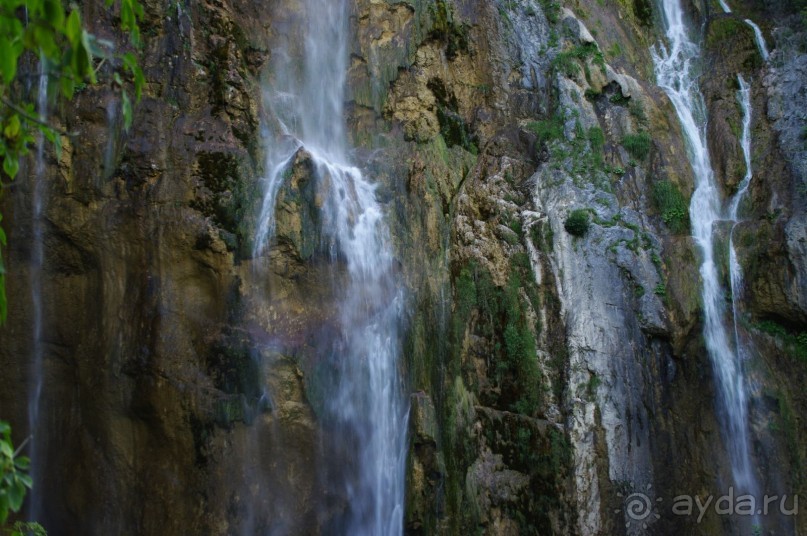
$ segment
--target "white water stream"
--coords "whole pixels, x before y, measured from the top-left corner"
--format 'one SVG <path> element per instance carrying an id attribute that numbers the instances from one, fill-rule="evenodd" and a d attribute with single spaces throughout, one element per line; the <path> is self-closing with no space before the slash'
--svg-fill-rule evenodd
<path id="1" fill-rule="evenodd" d="M 350 509 L 339 530 L 349 534 L 399 535 L 403 530 L 404 491 L 408 408 L 399 368 L 400 341 L 399 330 L 404 294 L 393 273 L 394 262 L 384 213 L 375 196 L 376 187 L 349 159 L 344 113 L 349 31 L 347 8 L 345 0 L 304 0 L 306 15 L 303 20 L 305 36 L 301 65 L 289 56 L 275 68 L 273 85 L 267 90 L 267 100 L 281 126 L 269 152 L 263 202 L 254 245 L 255 257 L 265 255 L 275 236 L 275 209 L 278 195 L 297 152 L 303 150 L 312 156 L 321 226 L 322 249 L 328 252 L 333 266 L 344 265 L 349 279 L 346 288 L 333 289 L 338 298 L 338 335 L 330 342 L 329 356 L 322 356 L 337 365 L 338 377 L 329 379 L 326 412 L 338 439 L 356 448 L 351 453 L 356 473 L 345 475 L 343 492 Z"/>
<path id="2" fill-rule="evenodd" d="M 707 112 L 697 84 L 698 72 L 699 47 L 690 37 L 680 0 L 664 0 L 660 2 L 666 29 L 667 45 L 660 45 L 652 51 L 658 84 L 664 89 L 674 105 L 687 140 L 689 156 L 697 185 L 690 206 L 693 234 L 702 256 L 700 270 L 704 316 L 704 337 L 713 367 L 718 396 L 717 405 L 732 469 L 733 483 L 739 493 L 756 494 L 757 484 L 749 451 L 748 398 L 742 351 L 735 346 L 739 338 L 727 328 L 724 290 L 721 286 L 715 253 L 715 232 L 719 223 L 725 221 L 720 195 L 711 164 L 706 135 Z M 742 92 L 744 106 L 748 105 L 744 120 L 744 147 L 750 143 L 750 104 L 746 93 Z M 736 206 L 747 188 L 752 174 L 748 173 L 730 209 L 736 215 Z M 734 283 L 741 284 L 741 277 Z"/>
<path id="3" fill-rule="evenodd" d="M 31 360 L 30 369 L 32 385 L 28 393 L 28 427 L 31 438 L 29 456 L 31 460 L 30 475 L 33 481 L 33 486 L 28 495 L 28 514 L 31 520 L 41 520 L 42 510 L 42 500 L 40 491 L 45 484 L 43 480 L 45 457 L 45 435 L 47 427 L 42 425 L 42 417 L 41 412 L 44 370 L 43 347 L 42 275 L 44 255 L 43 212 L 45 189 L 45 137 L 40 133 L 37 140 L 36 156 L 33 175 L 32 202 L 32 236 L 30 274 L 30 283 L 32 310 Z M 48 79 L 46 62 L 43 57 L 39 63 L 40 67 L 37 91 L 37 112 L 40 120 L 46 123 L 48 114 Z"/>

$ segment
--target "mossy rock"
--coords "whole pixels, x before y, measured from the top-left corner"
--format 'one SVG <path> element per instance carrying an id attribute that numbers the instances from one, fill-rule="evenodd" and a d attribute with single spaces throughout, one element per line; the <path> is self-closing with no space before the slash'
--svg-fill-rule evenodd
<path id="1" fill-rule="evenodd" d="M 301 260 L 310 259 L 322 245 L 320 209 L 317 193 L 317 182 L 323 179 L 318 176 L 316 166 L 309 153 L 301 149 L 290 166 L 284 173 L 282 179 L 283 183 L 277 195 L 275 214 L 277 240 L 290 244 Z"/>
<path id="2" fill-rule="evenodd" d="M 726 14 L 710 19 L 707 24 L 705 38 L 706 57 L 710 67 L 717 67 L 718 71 L 733 72 L 751 72 L 763 65 L 763 60 L 757 47 L 753 29 L 742 20 L 730 14 Z"/>
<path id="3" fill-rule="evenodd" d="M 220 231 L 220 236 L 230 251 L 236 251 L 246 242 L 243 238 L 251 235 L 249 228 L 251 220 L 248 216 L 252 208 L 252 182 L 247 179 L 251 174 L 244 163 L 250 160 L 245 154 L 224 152 L 200 152 L 197 157 L 194 175 L 197 181 L 194 197 L 189 204 L 193 208 L 211 220 Z"/>
<path id="4" fill-rule="evenodd" d="M 206 371 L 221 394 L 214 407 L 214 418 L 218 425 L 226 426 L 235 421 L 251 422 L 260 411 L 266 409 L 263 404 L 264 396 L 261 380 L 261 368 L 257 357 L 253 353 L 254 345 L 247 334 L 240 332 L 225 332 L 210 345 L 210 349 L 206 357 Z"/>

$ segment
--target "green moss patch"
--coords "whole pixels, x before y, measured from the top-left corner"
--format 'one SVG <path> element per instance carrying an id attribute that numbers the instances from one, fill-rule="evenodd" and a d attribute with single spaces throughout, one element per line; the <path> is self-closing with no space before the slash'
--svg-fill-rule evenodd
<path id="1" fill-rule="evenodd" d="M 657 181 L 653 186 L 653 200 L 655 205 L 659 211 L 664 222 L 670 229 L 674 233 L 679 234 L 688 233 L 690 228 L 689 203 L 675 184 L 668 180 Z"/>

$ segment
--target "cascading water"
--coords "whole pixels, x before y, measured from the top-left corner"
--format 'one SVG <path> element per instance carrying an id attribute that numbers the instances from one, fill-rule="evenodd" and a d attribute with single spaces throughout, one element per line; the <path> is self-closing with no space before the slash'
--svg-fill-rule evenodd
<path id="1" fill-rule="evenodd" d="M 770 54 L 768 50 L 767 45 L 761 30 L 758 25 L 749 19 L 745 19 L 746 24 L 748 24 L 754 31 L 757 44 L 761 55 L 765 61 L 768 61 Z"/>
<path id="2" fill-rule="evenodd" d="M 765 61 L 768 61 L 770 55 L 768 50 L 767 45 L 761 30 L 758 25 L 748 18 L 743 21 L 752 28 L 755 34 L 755 38 L 761 55 Z M 725 13 L 731 13 L 732 11 L 730 7 L 725 0 L 718 0 Z"/>
<path id="3" fill-rule="evenodd" d="M 30 372 L 32 385 L 28 394 L 28 417 L 29 433 L 31 437 L 30 456 L 32 460 L 30 474 L 34 484 L 28 499 L 30 520 L 40 519 L 41 509 L 41 495 L 39 491 L 44 483 L 42 477 L 44 434 L 45 427 L 41 426 L 41 408 L 43 384 L 43 350 L 42 271 L 44 254 L 43 231 L 43 215 L 45 172 L 45 137 L 40 133 L 38 137 L 33 179 L 32 198 L 32 241 L 30 275 L 32 310 L 32 351 Z M 37 104 L 37 112 L 41 121 L 46 122 L 48 101 L 48 79 L 46 62 L 43 57 L 40 63 Z"/>
<path id="4" fill-rule="evenodd" d="M 324 450 L 344 450 L 351 458 L 351 474 L 343 475 L 342 492 L 350 508 L 338 531 L 350 534 L 396 535 L 402 533 L 408 408 L 399 369 L 399 327 L 404 295 L 393 274 L 394 262 L 383 211 L 376 198 L 375 188 L 349 160 L 344 120 L 348 28 L 347 9 L 345 0 L 305 0 L 307 30 L 304 44 L 302 69 L 289 57 L 274 68 L 275 81 L 266 98 L 279 121 L 277 141 L 269 153 L 267 165 L 268 172 L 254 248 L 256 258 L 262 255 L 275 237 L 275 205 L 287 170 L 300 150 L 312 156 L 324 250 L 329 253 L 333 267 L 345 263 L 349 283 L 343 288 L 333 288 L 338 297 L 338 331 L 319 358 L 332 363 L 335 376 L 327 381 L 326 421 L 337 445 L 325 445 Z"/>
<path id="5" fill-rule="evenodd" d="M 652 50 L 657 82 L 665 91 L 673 103 L 687 139 L 688 151 L 696 182 L 696 188 L 690 205 L 693 233 L 702 255 L 700 271 L 704 312 L 704 338 L 712 362 L 718 394 L 718 404 L 726 447 L 729 451 L 734 485 L 740 493 L 756 494 L 757 486 L 749 449 L 748 404 L 747 388 L 743 370 L 742 356 L 733 347 L 725 322 L 724 291 L 720 283 L 715 255 L 715 228 L 717 223 L 723 221 L 720 196 L 711 165 L 706 136 L 707 115 L 705 106 L 697 85 L 698 74 L 696 68 L 700 48 L 690 39 L 680 0 L 663 0 L 660 4 L 666 28 L 667 46 L 662 44 Z"/>
<path id="6" fill-rule="evenodd" d="M 743 284 L 743 275 L 734 244 L 734 232 L 739 222 L 738 217 L 739 206 L 748 189 L 753 176 L 753 171 L 751 157 L 751 127 L 752 117 L 751 94 L 751 87 L 740 74 L 738 80 L 739 86 L 738 99 L 743 112 L 743 124 L 741 142 L 746 168 L 746 173 L 729 205 L 728 218 L 732 223 L 729 239 L 729 263 L 732 309 L 735 346 L 740 363 L 749 357 L 741 340 L 738 323 L 739 311 L 739 294 L 742 290 Z"/>

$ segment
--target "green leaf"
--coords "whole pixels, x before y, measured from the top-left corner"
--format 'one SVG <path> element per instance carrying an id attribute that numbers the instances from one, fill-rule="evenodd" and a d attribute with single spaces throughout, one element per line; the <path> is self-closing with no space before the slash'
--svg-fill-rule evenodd
<path id="1" fill-rule="evenodd" d="M 64 16 L 64 10 L 61 4 L 60 0 L 44 0 L 44 14 L 45 18 L 51 25 L 55 29 L 57 30 L 63 27 L 65 17 Z"/>
<path id="2" fill-rule="evenodd" d="M 80 15 L 78 9 L 73 9 L 67 19 L 64 31 L 67 38 L 74 47 L 78 45 L 80 40 L 82 31 Z"/>
<path id="3" fill-rule="evenodd" d="M 16 155 L 10 154 L 6 154 L 3 161 L 3 169 L 8 176 L 12 179 L 14 179 L 19 169 L 19 162 Z"/>
<path id="4" fill-rule="evenodd" d="M 0 526 L 3 526 L 8 516 L 9 507 L 8 500 L 8 496 L 4 490 L 0 490 Z"/>
<path id="5" fill-rule="evenodd" d="M 5 246 L 7 245 L 7 237 L 2 227 L 0 227 L 0 245 Z M 2 258 L 0 258 L 0 269 L 2 269 Z"/>
<path id="6" fill-rule="evenodd" d="M 131 127 L 133 116 L 132 104 L 127 92 L 123 90 L 122 95 L 122 113 L 124 121 L 124 130 L 129 131 Z"/>
<path id="7" fill-rule="evenodd" d="M 92 39 L 92 35 L 85 30 L 82 30 L 82 36 L 81 41 L 82 45 L 79 49 L 83 51 L 82 67 L 86 60 L 85 75 L 93 85 L 96 83 L 95 71 L 92 66 L 92 55 L 91 50 L 92 48 L 90 43 Z"/>
<path id="8" fill-rule="evenodd" d="M 142 88 L 145 82 L 145 78 L 142 69 L 136 65 L 133 71 L 134 77 L 135 92 L 136 102 L 140 101 L 142 94 Z"/>
<path id="9" fill-rule="evenodd" d="M 8 501 L 9 509 L 14 512 L 18 512 L 22 505 L 26 491 L 24 485 L 18 482 L 15 482 L 14 485 L 10 486 L 7 491 L 8 495 Z"/>
<path id="10" fill-rule="evenodd" d="M 13 139 L 17 138 L 20 132 L 21 123 L 18 115 L 14 112 L 9 118 L 4 129 L 4 134 L 7 139 Z"/>
<path id="11" fill-rule="evenodd" d="M 13 53 L 11 44 L 7 37 L 0 35 L 0 57 L 0 72 L 6 85 L 10 85 L 15 78 L 17 66 L 17 56 Z"/>
<path id="12" fill-rule="evenodd" d="M 29 488 L 29 489 L 33 487 L 33 481 L 31 477 L 29 475 L 20 473 L 18 476 L 19 480 L 25 487 Z"/>
<path id="13" fill-rule="evenodd" d="M 41 130 L 46 140 L 47 140 L 54 145 L 56 151 L 57 157 L 61 157 L 62 145 L 61 137 L 58 132 L 51 128 L 46 126 L 40 126 L 40 130 Z"/>
<path id="14" fill-rule="evenodd" d="M 62 76 L 60 79 L 61 92 L 67 100 L 71 100 L 73 98 L 75 87 L 72 77 L 68 74 L 67 76 Z"/>
<path id="15" fill-rule="evenodd" d="M 29 30 L 29 34 L 33 36 L 34 44 L 31 48 L 35 50 L 39 50 L 44 57 L 55 62 L 58 62 L 61 54 L 61 49 L 57 44 L 55 40 L 56 36 L 50 28 L 44 26 L 38 25 Z"/>
<path id="16" fill-rule="evenodd" d="M 15 155 L 7 154 L 6 155 L 3 162 L 3 169 L 8 176 L 12 179 L 14 179 L 19 169 L 19 162 Z"/>
<path id="17" fill-rule="evenodd" d="M 132 72 L 137 65 L 137 58 L 134 53 L 128 52 L 120 56 L 126 69 Z"/>
<path id="18" fill-rule="evenodd" d="M 129 30 L 133 28 L 136 24 L 134 16 L 134 12 L 131 4 L 131 0 L 121 0 L 120 16 L 121 20 L 121 28 L 124 30 Z"/>
<path id="19" fill-rule="evenodd" d="M 10 443 L 5 441 L 0 441 L 0 453 L 10 458 L 13 458 L 14 452 L 12 447 Z"/>
<path id="20" fill-rule="evenodd" d="M 15 464 L 19 469 L 23 470 L 27 470 L 29 466 L 30 462 L 29 458 L 25 456 L 19 456 L 15 458 Z"/>

